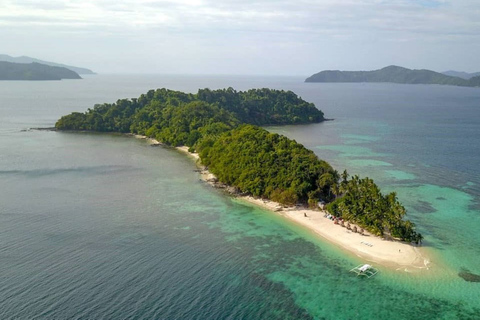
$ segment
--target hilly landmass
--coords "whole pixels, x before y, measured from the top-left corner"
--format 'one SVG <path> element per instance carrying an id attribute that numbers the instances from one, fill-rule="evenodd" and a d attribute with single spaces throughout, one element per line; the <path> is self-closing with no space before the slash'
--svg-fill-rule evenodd
<path id="1" fill-rule="evenodd" d="M 327 209 L 337 217 L 352 222 L 375 235 L 395 238 L 408 242 L 420 243 L 424 237 L 415 230 L 415 226 L 410 220 L 402 220 L 407 211 L 399 202 L 395 193 L 383 194 L 372 179 L 353 176 L 350 180 L 346 170 L 341 174 L 325 161 L 318 158 L 314 153 L 295 141 L 283 136 L 269 132 L 258 126 L 317 123 L 325 120 L 323 112 L 291 91 L 275 90 L 266 88 L 237 91 L 232 88 L 215 90 L 201 89 L 195 94 L 163 89 L 149 91 L 133 99 L 120 99 L 115 103 L 98 104 L 84 112 L 74 112 L 59 119 L 55 124 L 56 130 L 68 130 L 129 133 L 147 136 L 172 146 L 187 146 L 191 152 L 197 151 L 201 161 L 217 178 L 219 182 L 235 188 L 238 193 L 275 201 L 284 205 L 307 204 L 313 208 L 321 201 L 329 202 Z"/>
<path id="2" fill-rule="evenodd" d="M 468 80 L 474 77 L 480 76 L 480 72 L 470 73 L 458 71 L 450 70 L 448 71 L 443 72 L 441 73 L 450 76 L 457 77 Z"/>
<path id="3" fill-rule="evenodd" d="M 476 87 L 480 87 L 480 76 L 478 76 L 471 78 L 469 81 L 470 85 Z"/>
<path id="4" fill-rule="evenodd" d="M 51 80 L 74 79 L 81 79 L 81 77 L 75 72 L 66 68 L 62 67 L 49 66 L 47 65 L 36 63 L 31 63 L 27 64 L 21 63 L 15 63 L 0 61 L 0 80 Z"/>
<path id="5" fill-rule="evenodd" d="M 405 84 L 436 84 L 443 85 L 464 86 L 469 87 L 478 86 L 478 81 L 475 77 L 468 80 L 457 77 L 450 76 L 440 73 L 425 69 L 415 70 L 397 66 L 389 66 L 378 70 L 368 71 L 348 71 L 330 70 L 322 71 L 311 76 L 304 81 L 307 82 L 374 82 L 378 83 L 383 82 Z"/>
<path id="6" fill-rule="evenodd" d="M 59 67 L 63 67 L 73 71 L 79 74 L 95 74 L 92 70 L 68 65 L 52 62 L 42 60 L 26 56 L 14 57 L 4 54 L 0 54 L 0 61 L 3 61 L 15 63 L 25 63 L 23 64 L 37 63 L 52 66 Z"/>

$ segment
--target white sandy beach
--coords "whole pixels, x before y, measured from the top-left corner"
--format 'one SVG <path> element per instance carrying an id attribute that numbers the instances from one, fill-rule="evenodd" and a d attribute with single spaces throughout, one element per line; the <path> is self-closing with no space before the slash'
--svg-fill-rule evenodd
<path id="1" fill-rule="evenodd" d="M 428 269 L 429 261 L 424 254 L 421 253 L 422 249 L 402 242 L 385 240 L 379 237 L 370 234 L 366 232 L 362 235 L 336 224 L 331 220 L 325 217 L 325 211 L 297 207 L 283 208 L 280 212 L 281 205 L 274 202 L 262 199 L 258 199 L 248 196 L 241 199 L 275 212 L 309 229 L 330 242 L 349 252 L 354 254 L 368 262 L 379 264 L 387 267 L 410 272 L 423 269 Z"/>
<path id="2" fill-rule="evenodd" d="M 243 196 L 238 198 L 281 215 L 302 226 L 304 226 L 335 245 L 363 259 L 367 262 L 379 264 L 386 267 L 408 272 L 418 271 L 428 269 L 429 260 L 421 248 L 401 242 L 385 240 L 379 237 L 364 232 L 364 235 L 351 231 L 346 228 L 339 225 L 335 225 L 333 221 L 325 217 L 325 212 L 320 210 L 314 210 L 306 208 L 292 207 L 285 207 L 278 203 L 264 199 L 260 199 L 249 196 Z M 201 176 L 204 181 L 211 182 L 215 180 L 215 176 L 207 170 L 203 169 L 201 172 Z M 178 150 L 188 155 L 196 161 L 200 167 L 198 154 L 188 152 L 188 147 L 177 147 Z"/>

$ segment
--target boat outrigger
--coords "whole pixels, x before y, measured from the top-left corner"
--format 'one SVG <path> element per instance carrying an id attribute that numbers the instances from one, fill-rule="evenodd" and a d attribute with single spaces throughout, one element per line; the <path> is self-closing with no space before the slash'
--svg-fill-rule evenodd
<path id="1" fill-rule="evenodd" d="M 364 265 L 360 265 L 350 270 L 350 272 L 353 272 L 357 274 L 357 276 L 367 276 L 365 277 L 370 278 L 372 277 L 378 273 L 378 270 L 370 265 L 368 264 L 362 264 Z"/>

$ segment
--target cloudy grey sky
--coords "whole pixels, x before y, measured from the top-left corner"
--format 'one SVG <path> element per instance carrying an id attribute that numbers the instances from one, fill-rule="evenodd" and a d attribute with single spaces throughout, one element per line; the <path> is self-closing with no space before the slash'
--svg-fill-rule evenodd
<path id="1" fill-rule="evenodd" d="M 424 68 L 440 71 L 451 69 L 471 72 L 480 70 L 480 0 L 248 0 L 101 0 L 0 0 L 0 53 L 16 56 L 25 55 L 46 60 L 90 68 L 100 73 L 235 74 L 308 75 L 326 69 L 357 70 L 371 70 L 394 64 L 412 68 Z"/>

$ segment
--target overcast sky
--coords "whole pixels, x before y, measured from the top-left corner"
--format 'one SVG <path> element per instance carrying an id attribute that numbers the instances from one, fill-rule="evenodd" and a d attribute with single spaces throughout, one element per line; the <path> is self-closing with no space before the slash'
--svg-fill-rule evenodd
<path id="1" fill-rule="evenodd" d="M 470 72 L 480 71 L 480 1 L 476 0 L 284 0 L 171 0 L 108 0 L 104 1 L 84 0 L 0 0 L 0 53 L 16 56 L 25 55 L 45 60 L 89 68 L 100 73 L 230 74 L 308 75 L 327 69 L 354 70 L 371 70 L 393 64 L 411 68 L 424 68 L 442 72 L 451 69 Z"/>

